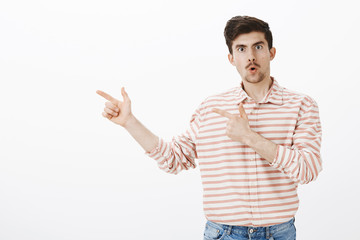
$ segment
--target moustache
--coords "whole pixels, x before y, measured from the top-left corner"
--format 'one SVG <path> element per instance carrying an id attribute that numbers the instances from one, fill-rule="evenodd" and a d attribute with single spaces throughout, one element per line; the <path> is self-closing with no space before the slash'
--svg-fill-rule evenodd
<path id="1" fill-rule="evenodd" d="M 246 69 L 250 67 L 251 66 L 255 66 L 260 67 L 260 65 L 256 63 L 251 63 L 247 65 L 246 68 Z"/>

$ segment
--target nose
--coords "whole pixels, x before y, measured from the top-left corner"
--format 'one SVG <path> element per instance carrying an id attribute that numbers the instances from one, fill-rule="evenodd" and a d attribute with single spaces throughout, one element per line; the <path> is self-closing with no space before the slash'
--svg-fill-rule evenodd
<path id="1" fill-rule="evenodd" d="M 253 52 L 254 51 L 250 51 L 248 58 L 248 61 L 251 62 L 255 62 L 256 60 L 255 56 Z"/>

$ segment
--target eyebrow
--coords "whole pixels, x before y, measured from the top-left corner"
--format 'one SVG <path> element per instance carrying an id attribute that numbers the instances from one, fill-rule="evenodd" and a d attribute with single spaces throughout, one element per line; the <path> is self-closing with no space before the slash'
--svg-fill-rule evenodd
<path id="1" fill-rule="evenodd" d="M 255 43 L 251 46 L 259 45 L 260 44 L 265 44 L 264 41 L 259 41 Z M 245 47 L 247 46 L 243 44 L 239 44 L 235 46 L 235 50 L 236 49 L 240 47 Z"/>

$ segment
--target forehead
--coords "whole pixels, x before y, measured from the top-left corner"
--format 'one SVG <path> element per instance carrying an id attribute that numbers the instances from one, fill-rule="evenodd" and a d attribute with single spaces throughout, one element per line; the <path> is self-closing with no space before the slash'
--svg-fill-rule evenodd
<path id="1" fill-rule="evenodd" d="M 234 40 L 233 42 L 233 46 L 240 45 L 250 46 L 255 43 L 262 41 L 267 45 L 268 44 L 265 38 L 265 33 L 261 32 L 249 32 L 251 33 L 246 33 L 238 35 Z"/>

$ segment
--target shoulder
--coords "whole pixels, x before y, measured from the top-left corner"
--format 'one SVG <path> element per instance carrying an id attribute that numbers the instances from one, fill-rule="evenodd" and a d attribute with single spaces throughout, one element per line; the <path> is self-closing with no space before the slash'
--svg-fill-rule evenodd
<path id="1" fill-rule="evenodd" d="M 211 95 L 206 98 L 203 102 L 204 105 L 212 105 L 221 102 L 227 102 L 234 101 L 234 99 L 238 96 L 239 92 L 239 87 L 234 87 L 227 90 Z"/>
<path id="2" fill-rule="evenodd" d="M 317 105 L 316 101 L 313 98 L 306 94 L 296 91 L 288 89 L 283 87 L 283 101 L 286 102 L 298 102 L 302 104 L 300 105 L 312 106 Z"/>
<path id="3" fill-rule="evenodd" d="M 239 87 L 234 87 L 211 95 L 205 98 L 198 106 L 196 110 L 196 114 L 203 116 L 204 116 L 211 112 L 213 108 L 219 107 L 221 105 L 232 104 L 235 100 L 239 93 Z"/>

